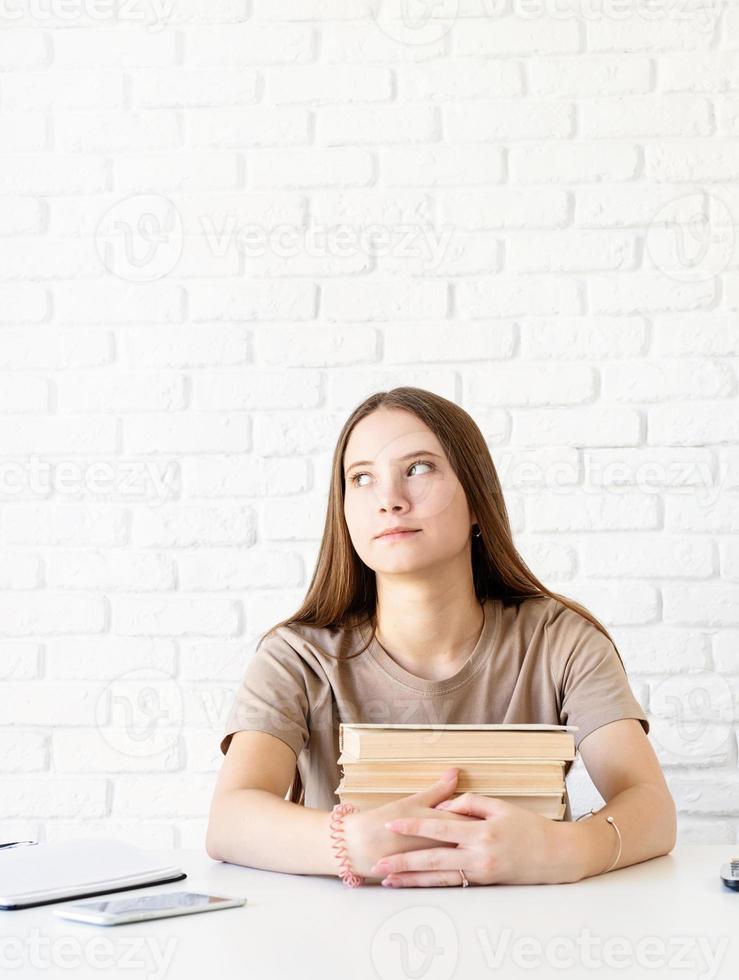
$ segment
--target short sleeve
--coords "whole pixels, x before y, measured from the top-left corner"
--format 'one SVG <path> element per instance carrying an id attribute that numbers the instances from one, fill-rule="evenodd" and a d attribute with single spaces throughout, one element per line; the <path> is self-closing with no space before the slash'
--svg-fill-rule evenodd
<path id="1" fill-rule="evenodd" d="M 558 681 L 561 724 L 576 725 L 580 729 L 574 733 L 576 749 L 585 737 L 598 728 L 613 721 L 629 718 L 638 719 L 647 735 L 651 727 L 644 710 L 631 689 L 624 664 L 613 642 L 593 624 L 579 613 L 556 600 L 552 605 L 549 619 L 545 627 L 547 649 Z"/>
<path id="2" fill-rule="evenodd" d="M 308 741 L 309 733 L 309 700 L 306 673 L 308 667 L 298 653 L 278 632 L 264 638 L 249 659 L 229 713 L 220 745 L 221 752 L 225 755 L 235 732 L 245 730 L 266 732 L 282 740 L 299 756 Z"/>

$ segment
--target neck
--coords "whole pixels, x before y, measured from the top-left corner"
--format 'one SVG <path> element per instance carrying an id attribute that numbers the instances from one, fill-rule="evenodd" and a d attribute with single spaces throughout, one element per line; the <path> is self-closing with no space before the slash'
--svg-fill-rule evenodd
<path id="1" fill-rule="evenodd" d="M 454 674 L 463 666 L 477 644 L 484 622 L 484 612 L 470 581 L 470 588 L 455 587 L 441 591 L 420 592 L 415 594 L 394 590 L 388 594 L 378 595 L 376 638 L 391 657 L 405 669 L 417 676 L 429 679 L 441 679 Z"/>

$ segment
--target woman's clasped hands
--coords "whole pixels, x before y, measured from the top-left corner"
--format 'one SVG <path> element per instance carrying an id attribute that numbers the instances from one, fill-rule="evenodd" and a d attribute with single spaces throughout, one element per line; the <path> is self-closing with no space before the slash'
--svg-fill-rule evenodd
<path id="1" fill-rule="evenodd" d="M 355 872 L 366 877 L 382 878 L 382 884 L 391 887 L 419 886 L 433 887 L 462 885 L 461 868 L 469 884 L 525 884 L 577 881 L 570 845 L 572 825 L 547 818 L 500 798 L 464 793 L 453 799 L 458 779 L 458 768 L 453 767 L 427 789 L 380 807 L 352 814 L 345 818 L 346 845 Z"/>

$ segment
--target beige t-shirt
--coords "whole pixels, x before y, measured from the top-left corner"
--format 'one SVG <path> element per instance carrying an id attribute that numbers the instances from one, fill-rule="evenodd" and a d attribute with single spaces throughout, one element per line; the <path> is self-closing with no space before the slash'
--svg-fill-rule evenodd
<path id="1" fill-rule="evenodd" d="M 495 598 L 485 601 L 483 627 L 476 646 L 463 667 L 450 678 L 435 680 L 420 678 L 400 666 L 374 639 L 366 651 L 343 662 L 333 659 L 360 651 L 372 633 L 368 624 L 336 631 L 306 626 L 282 627 L 263 641 L 249 658 L 219 746 L 225 755 L 235 731 L 257 730 L 274 734 L 294 750 L 304 787 L 304 805 L 329 811 L 340 800 L 334 792 L 340 780 L 338 736 L 339 723 L 448 724 L 547 724 L 580 726 L 574 734 L 576 747 L 589 733 L 610 722 L 625 718 L 637 718 L 649 734 L 649 721 L 631 689 L 623 663 L 613 643 L 590 622 L 558 600 L 540 596 L 507 605 Z M 571 820 L 569 799 L 564 819 Z M 572 761 L 565 764 L 565 776 L 571 767 Z"/>

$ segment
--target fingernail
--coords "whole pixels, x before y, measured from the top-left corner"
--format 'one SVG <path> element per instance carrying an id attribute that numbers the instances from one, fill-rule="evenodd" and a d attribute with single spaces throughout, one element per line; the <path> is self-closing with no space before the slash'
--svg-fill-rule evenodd
<path id="1" fill-rule="evenodd" d="M 450 782 L 454 780 L 458 774 L 458 770 L 456 768 L 452 768 L 445 771 L 442 776 L 442 780 Z"/>

